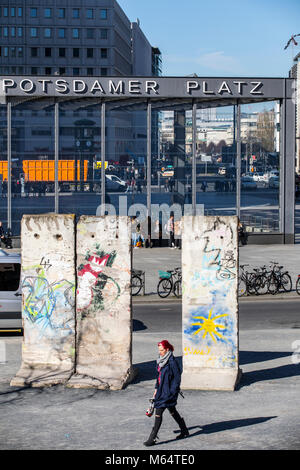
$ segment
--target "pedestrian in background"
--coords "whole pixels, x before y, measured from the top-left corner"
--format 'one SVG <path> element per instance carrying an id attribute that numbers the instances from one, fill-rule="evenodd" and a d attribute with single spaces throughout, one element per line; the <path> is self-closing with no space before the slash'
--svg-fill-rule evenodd
<path id="1" fill-rule="evenodd" d="M 182 222 L 181 220 L 174 222 L 174 226 L 175 240 L 175 247 L 179 249 L 181 249 L 181 242 L 182 226 Z"/>
<path id="2" fill-rule="evenodd" d="M 180 428 L 180 433 L 175 439 L 182 439 L 188 437 L 189 433 L 184 420 L 180 415 L 176 409 L 178 395 L 180 391 L 181 372 L 176 360 L 173 355 L 174 348 L 166 339 L 158 343 L 158 348 L 159 356 L 157 360 L 157 369 L 158 375 L 153 396 L 155 411 L 155 421 L 148 440 L 144 442 L 144 446 L 151 446 L 155 445 L 158 432 L 161 426 L 163 413 L 167 409 Z"/>
<path id="3" fill-rule="evenodd" d="M 169 247 L 172 249 L 176 248 L 175 247 L 174 227 L 174 215 L 172 214 L 168 220 L 165 230 L 168 235 L 169 233 Z"/>

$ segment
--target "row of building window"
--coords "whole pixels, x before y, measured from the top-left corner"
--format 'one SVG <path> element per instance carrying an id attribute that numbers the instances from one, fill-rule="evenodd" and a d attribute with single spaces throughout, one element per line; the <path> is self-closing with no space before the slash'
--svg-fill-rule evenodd
<path id="1" fill-rule="evenodd" d="M 10 47 L 0 47 L 0 56 L 9 57 L 23 57 L 23 47 L 18 47 L 14 46 Z M 55 57 L 55 49 L 48 47 L 42 48 L 34 47 L 30 47 L 30 53 L 31 57 L 40 57 L 40 50 L 43 50 L 44 57 Z M 82 49 L 78 48 L 72 48 L 72 58 L 79 58 L 83 56 L 83 51 L 85 51 L 86 58 L 93 58 L 96 54 L 97 49 L 91 48 Z M 100 48 L 100 55 L 101 59 L 108 59 L 108 48 Z M 67 48 L 58 48 L 58 57 L 67 57 Z"/>
<path id="2" fill-rule="evenodd" d="M 0 7 L 0 16 L 7 17 L 23 17 L 23 7 L 8 7 Z M 88 19 L 100 18 L 102 20 L 106 20 L 108 14 L 107 9 L 100 9 L 96 14 L 95 9 L 91 8 L 85 8 L 85 18 Z M 43 18 L 50 18 L 54 17 L 52 8 L 43 8 Z M 56 17 L 61 19 L 66 18 L 66 8 L 58 8 L 56 13 Z M 77 19 L 81 18 L 81 8 L 72 8 L 72 18 Z M 29 13 L 31 18 L 38 18 L 38 8 L 32 6 Z"/>
<path id="3" fill-rule="evenodd" d="M 1 28 L 0 29 L 0 37 L 6 38 L 11 37 L 23 37 L 23 27 L 11 26 L 10 28 L 6 26 Z M 91 28 L 87 28 L 85 31 L 85 39 L 97 39 L 97 29 Z M 66 39 L 68 34 L 69 29 L 65 28 L 57 28 L 57 37 L 62 39 Z M 83 36 L 83 29 L 79 30 L 78 28 L 72 28 L 72 39 L 79 39 L 82 34 Z M 30 37 L 34 38 L 39 37 L 39 28 L 31 27 L 29 30 Z M 108 39 L 108 29 L 100 29 L 100 39 L 104 40 Z M 51 38 L 53 32 L 52 28 L 44 28 L 44 38 Z"/>
<path id="4" fill-rule="evenodd" d="M 60 68 L 45 67 L 41 68 L 37 67 L 31 67 L 30 70 L 31 75 L 51 75 L 56 74 L 61 75 L 84 76 L 95 76 L 100 74 L 100 76 L 108 76 L 108 69 L 104 67 L 98 69 L 87 67 L 89 68 L 81 68 L 75 67 L 71 68 L 59 67 Z M 13 66 L 11 67 L 0 67 L 0 74 L 5 75 L 13 75 L 17 74 L 22 76 L 24 72 L 24 67 L 17 67 Z"/>

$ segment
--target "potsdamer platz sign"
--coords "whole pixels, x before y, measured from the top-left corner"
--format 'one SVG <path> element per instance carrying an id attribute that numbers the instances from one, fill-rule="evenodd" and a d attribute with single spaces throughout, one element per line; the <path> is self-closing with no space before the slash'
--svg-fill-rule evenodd
<path id="1" fill-rule="evenodd" d="M 294 80 L 287 78 L 228 77 L 99 77 L 29 76 L 1 76 L 0 81 L 0 104 L 7 107 L 7 159 L 10 166 L 12 159 L 12 114 L 14 107 L 23 102 L 28 104 L 32 101 L 36 104 L 38 100 L 53 99 L 55 117 L 55 161 L 59 161 L 59 108 L 64 101 L 73 102 L 86 100 L 98 105 L 101 110 L 100 126 L 107 127 L 106 114 L 111 105 L 119 104 L 121 110 L 124 105 L 127 111 L 133 106 L 144 104 L 147 133 L 147 148 L 145 157 L 146 175 L 145 194 L 148 213 L 151 214 L 151 201 L 153 191 L 151 187 L 151 167 L 153 160 L 151 131 L 153 126 L 152 111 L 157 110 L 176 110 L 175 124 L 182 128 L 178 138 L 178 149 L 186 128 L 180 119 L 180 107 L 185 111 L 189 109 L 192 113 L 192 148 L 191 163 L 192 169 L 190 181 L 191 185 L 191 200 L 193 211 L 197 208 L 197 161 L 196 136 L 197 130 L 196 113 L 199 108 L 203 109 L 211 107 L 234 106 L 235 111 L 236 175 L 235 208 L 237 215 L 241 216 L 241 194 L 242 190 L 241 177 L 242 144 L 241 131 L 241 108 L 242 104 L 269 101 L 278 101 L 280 118 L 277 129 L 280 134 L 279 169 L 280 175 L 278 193 L 278 229 L 266 234 L 261 239 L 281 243 L 294 243 L 295 168 L 295 87 Z M 101 161 L 104 169 L 106 158 L 105 133 L 101 132 Z M 11 192 L 9 187 L 11 183 L 11 177 L 8 173 L 8 207 L 7 222 L 11 225 Z M 182 175 L 185 155 L 175 163 L 175 175 Z M 183 184 L 176 183 L 175 192 L 184 200 L 186 188 Z M 104 172 L 101 173 L 101 199 L 105 201 L 106 186 Z M 55 211 L 59 211 L 58 181 L 55 181 Z M 174 147 L 176 147 L 177 134 L 174 132 Z"/>
<path id="2" fill-rule="evenodd" d="M 252 78 L 248 79 L 228 78 L 182 78 L 178 77 L 148 78 L 109 78 L 105 77 L 97 78 L 78 78 L 36 77 L 2 77 L 0 90 L 2 96 L 31 96 L 38 97 L 79 96 L 108 98 L 115 97 L 172 98 L 240 98 L 267 99 L 292 98 L 292 80 L 276 78 L 258 79 Z"/>

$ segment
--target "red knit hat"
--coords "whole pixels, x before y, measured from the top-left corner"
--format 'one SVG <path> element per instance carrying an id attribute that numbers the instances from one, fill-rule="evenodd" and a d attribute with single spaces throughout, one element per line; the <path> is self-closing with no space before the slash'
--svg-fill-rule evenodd
<path id="1" fill-rule="evenodd" d="M 160 342 L 159 341 L 158 346 L 161 345 L 164 349 L 168 349 L 172 351 L 174 351 L 174 349 L 173 345 L 172 345 L 167 341 L 169 340 L 164 340 Z"/>

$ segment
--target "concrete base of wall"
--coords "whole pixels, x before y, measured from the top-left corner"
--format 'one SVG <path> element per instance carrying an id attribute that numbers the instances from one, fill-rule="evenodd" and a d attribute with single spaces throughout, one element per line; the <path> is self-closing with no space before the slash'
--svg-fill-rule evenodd
<path id="1" fill-rule="evenodd" d="M 215 369 L 203 368 L 201 369 L 197 368 L 194 370 L 190 368 L 187 373 L 183 372 L 181 380 L 181 390 L 191 390 L 230 391 L 234 391 L 241 378 L 242 374 L 242 369 Z"/>
<path id="2" fill-rule="evenodd" d="M 117 379 L 110 377 L 99 379 L 79 374 L 74 374 L 67 383 L 66 386 L 70 388 L 82 388 L 80 389 L 95 388 L 101 390 L 121 390 L 137 376 L 138 372 L 136 368 L 131 367 L 123 377 Z"/>
<path id="3" fill-rule="evenodd" d="M 65 384 L 69 379 L 73 371 L 71 370 L 62 371 L 61 369 L 50 368 L 46 368 L 42 364 L 41 368 L 39 365 L 36 370 L 32 367 L 22 367 L 18 372 L 16 376 L 10 381 L 10 386 L 23 387 L 29 386 L 32 387 L 48 387 L 60 384 Z"/>

